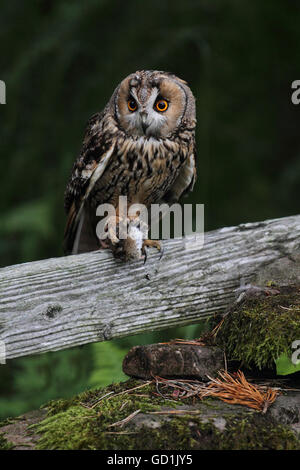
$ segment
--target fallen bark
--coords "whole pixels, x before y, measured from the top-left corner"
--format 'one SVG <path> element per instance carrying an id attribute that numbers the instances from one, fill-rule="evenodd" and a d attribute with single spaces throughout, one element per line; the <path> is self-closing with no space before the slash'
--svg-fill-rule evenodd
<path id="1" fill-rule="evenodd" d="M 220 369 L 224 368 L 224 355 L 222 349 L 198 345 L 180 344 L 152 344 L 143 346 L 135 346 L 130 350 L 124 359 L 123 364 L 123 372 L 129 376 L 150 379 L 154 376 L 167 377 L 179 377 L 184 378 L 193 377 L 207 381 L 207 376 L 215 376 Z"/>

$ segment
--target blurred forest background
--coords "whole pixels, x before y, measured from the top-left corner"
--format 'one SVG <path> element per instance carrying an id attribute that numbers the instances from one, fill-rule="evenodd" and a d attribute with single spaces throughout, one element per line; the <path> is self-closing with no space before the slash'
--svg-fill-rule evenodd
<path id="1" fill-rule="evenodd" d="M 103 108 L 118 83 L 131 72 L 143 69 L 170 70 L 188 81 L 197 99 L 197 113 L 198 181 L 188 202 L 205 203 L 205 229 L 209 230 L 224 226 L 299 213 L 300 171 L 300 108 L 291 103 L 291 82 L 299 78 L 300 50 L 300 4 L 295 0 L 226 0 L 153 0 L 149 2 L 138 0 L 119 1 L 105 0 L 41 0 L 21 2 L 16 0 L 3 0 L 1 4 L 0 27 L 0 79 L 7 83 L 7 105 L 0 105 L 0 155 L 1 161 L 0 184 L 0 267 L 62 255 L 62 240 L 64 227 L 63 194 L 72 164 L 80 149 L 86 122 L 92 114 Z M 122 379 L 121 362 L 124 355 L 132 345 L 167 339 L 171 337 L 192 337 L 199 334 L 203 324 L 184 328 L 145 335 L 112 342 L 89 345 L 64 351 L 10 361 L 0 367 L 0 417 L 14 415 L 35 408 L 51 398 L 66 397 L 85 389 Z"/>

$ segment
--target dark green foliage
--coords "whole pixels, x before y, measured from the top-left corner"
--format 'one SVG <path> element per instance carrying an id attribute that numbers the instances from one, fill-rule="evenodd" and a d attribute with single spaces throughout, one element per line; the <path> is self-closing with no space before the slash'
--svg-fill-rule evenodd
<path id="1" fill-rule="evenodd" d="M 286 353 L 281 354 L 276 361 L 276 371 L 277 375 L 287 375 L 294 374 L 298 372 L 300 372 L 300 363 L 296 364 L 292 361 L 292 357 L 290 351 L 288 356 Z"/>
<path id="2" fill-rule="evenodd" d="M 77 348 L 55 353 L 49 353 L 33 357 L 17 359 L 13 361 L 9 361 L 7 365 L 1 366 L 0 371 L 0 419 L 13 415 L 17 415 L 36 408 L 47 401 L 51 398 L 67 397 L 86 388 L 92 370 L 94 366 L 94 358 L 92 352 L 92 346 L 90 345 L 81 348 Z"/>

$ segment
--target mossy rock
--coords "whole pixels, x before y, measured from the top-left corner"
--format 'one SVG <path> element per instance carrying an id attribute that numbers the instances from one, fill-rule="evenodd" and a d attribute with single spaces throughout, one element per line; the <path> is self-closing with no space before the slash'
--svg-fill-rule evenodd
<path id="1" fill-rule="evenodd" d="M 241 406 L 229 404 L 209 398 L 204 400 L 175 401 L 166 399 L 158 393 L 155 385 L 145 382 L 131 379 L 126 382 L 112 385 L 103 389 L 85 392 L 69 400 L 59 400 L 48 403 L 38 421 L 27 428 L 27 433 L 32 439 L 34 449 L 55 449 L 70 450 L 85 449 L 118 450 L 182 450 L 205 449 L 275 449 L 279 450 L 300 449 L 300 442 L 294 431 L 288 426 L 279 423 L 270 412 L 262 414 Z M 1 429 L 12 436 L 12 423 Z M 123 424 L 119 423 L 138 410 L 134 417 Z M 12 444 L 4 440 L 4 446 L 11 447 Z M 139 387 L 129 393 L 127 391 L 135 387 Z"/>
<path id="2" fill-rule="evenodd" d="M 14 448 L 13 444 L 8 441 L 5 437 L 4 433 L 0 433 L 0 450 L 9 450 Z"/>
<path id="3" fill-rule="evenodd" d="M 251 299 L 247 298 L 243 301 L 226 316 L 219 330 L 216 338 L 217 344 L 223 347 L 226 351 L 227 359 L 232 360 L 240 361 L 243 366 L 251 368 L 256 367 L 260 369 L 268 368 L 275 369 L 275 361 L 283 354 L 290 356 L 292 355 L 291 344 L 300 338 L 300 285 L 287 287 L 279 288 L 279 294 L 260 297 Z"/>

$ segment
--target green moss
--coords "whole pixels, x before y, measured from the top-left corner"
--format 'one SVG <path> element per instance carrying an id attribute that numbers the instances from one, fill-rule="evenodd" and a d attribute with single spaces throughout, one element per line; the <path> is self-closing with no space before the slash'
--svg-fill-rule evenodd
<path id="1" fill-rule="evenodd" d="M 173 442 L 168 440 L 167 447 L 159 447 L 170 449 L 215 450 L 253 450 L 260 449 L 285 450 L 300 449 L 300 444 L 294 433 L 285 427 L 275 423 L 273 419 L 268 418 L 260 414 L 245 412 L 238 416 L 226 416 L 226 428 L 221 432 L 215 425 L 212 418 L 207 422 L 201 421 L 201 416 L 195 419 L 194 417 L 176 418 L 171 423 L 164 426 L 161 431 L 166 436 L 170 435 L 173 436 L 177 434 L 180 438 Z M 157 440 L 156 444 L 160 444 Z"/>
<path id="2" fill-rule="evenodd" d="M 271 419 L 259 414 L 250 414 L 246 412 L 238 416 L 231 416 L 226 417 L 226 427 L 223 432 L 217 428 L 211 419 L 207 422 L 202 422 L 200 417 L 196 419 L 194 417 L 176 418 L 162 430 L 165 434 L 170 433 L 173 437 L 176 431 L 181 437 L 181 442 L 173 442 L 171 447 L 166 449 L 218 450 L 289 450 L 300 449 L 300 444 L 294 433 L 285 427 L 277 424 Z"/>
<path id="3" fill-rule="evenodd" d="M 256 413 L 250 416 L 243 416 L 238 419 L 233 417 L 229 422 L 225 433 L 219 434 L 218 449 L 247 450 L 295 450 L 300 449 L 300 442 L 292 431 L 285 426 L 277 424 L 272 418 Z"/>
<path id="4" fill-rule="evenodd" d="M 13 448 L 14 446 L 12 443 L 8 442 L 6 438 L 5 439 L 5 434 L 0 431 L 0 450 L 8 450 Z M 14 422 L 15 421 L 17 421 L 17 418 L 5 418 L 7 419 L 0 420 L 0 428 L 1 428 Z"/>
<path id="5" fill-rule="evenodd" d="M 146 385 L 132 394 L 117 394 L 143 384 L 142 381 L 129 379 L 126 383 L 113 384 L 103 389 L 85 392 L 69 400 L 61 400 L 53 401 L 47 404 L 48 411 L 47 418 L 37 425 L 31 427 L 39 433 L 43 433 L 38 445 L 38 449 L 118 449 L 120 444 L 120 435 L 109 434 L 112 432 L 122 430 L 122 428 L 109 427 L 111 424 L 120 421 L 138 409 L 145 413 L 159 409 L 163 405 L 174 406 L 174 402 L 155 395 L 155 387 L 151 385 Z M 121 440 L 125 446 L 120 448 L 128 448 L 126 438 Z M 110 396 L 100 399 L 105 395 L 112 392 L 118 396 Z"/>
<path id="6" fill-rule="evenodd" d="M 30 428 L 41 436 L 37 444 L 37 449 L 90 449 L 123 450 L 161 449 L 165 450 L 204 449 L 300 449 L 299 441 L 289 429 L 279 425 L 269 417 L 246 409 L 236 412 L 236 408 L 216 400 L 213 407 L 213 399 L 198 402 L 198 414 L 191 414 L 188 409 L 183 415 L 149 415 L 149 412 L 159 410 L 163 407 L 174 408 L 174 402 L 157 395 L 155 386 L 151 384 L 142 387 L 129 394 L 125 393 L 115 396 L 102 397 L 112 391 L 118 393 L 143 384 L 142 381 L 129 380 L 124 383 L 112 385 L 104 389 L 87 392 L 69 400 L 60 400 L 50 403 L 47 418 Z M 137 410 L 141 410 L 141 423 L 130 421 L 125 426 L 111 426 L 127 417 Z M 226 424 L 224 431 L 219 430 L 214 420 L 222 417 Z M 148 424 L 151 419 L 153 426 Z M 145 426 L 145 419 L 149 421 Z"/>
<path id="7" fill-rule="evenodd" d="M 9 424 L 11 424 L 17 420 L 18 420 L 18 417 L 10 417 L 0 420 L 0 428 Z"/>
<path id="8" fill-rule="evenodd" d="M 47 408 L 47 415 L 50 416 L 66 410 L 71 407 L 80 404 L 87 407 L 93 406 L 97 400 L 98 400 L 103 396 L 112 392 L 115 394 L 117 394 L 132 388 L 137 387 L 144 382 L 139 380 L 134 379 L 130 379 L 124 382 L 110 384 L 110 385 L 102 389 L 96 389 L 88 390 L 82 393 L 68 399 L 64 399 L 52 400 L 41 407 Z M 144 386 L 142 389 L 143 394 L 145 389 Z"/>
<path id="9" fill-rule="evenodd" d="M 96 448 L 96 444 L 92 430 L 93 428 L 97 429 L 97 424 L 92 411 L 80 406 L 72 406 L 65 411 L 59 412 L 41 422 L 37 427 L 40 434 L 40 431 L 43 435 L 38 446 L 39 449 L 92 449 Z"/>
<path id="10" fill-rule="evenodd" d="M 14 447 L 12 443 L 8 442 L 6 438 L 5 438 L 3 433 L 0 433 L 0 450 L 9 450 L 13 448 Z"/>
<path id="11" fill-rule="evenodd" d="M 293 341 L 300 338 L 300 291 L 299 286 L 280 288 L 280 294 L 256 299 L 247 300 L 226 316 L 217 336 L 217 343 L 225 349 L 228 359 L 241 361 L 244 366 L 251 367 L 255 366 L 260 369 L 269 367 L 274 368 L 275 362 L 280 355 L 284 353 L 291 356 L 291 346 Z"/>

